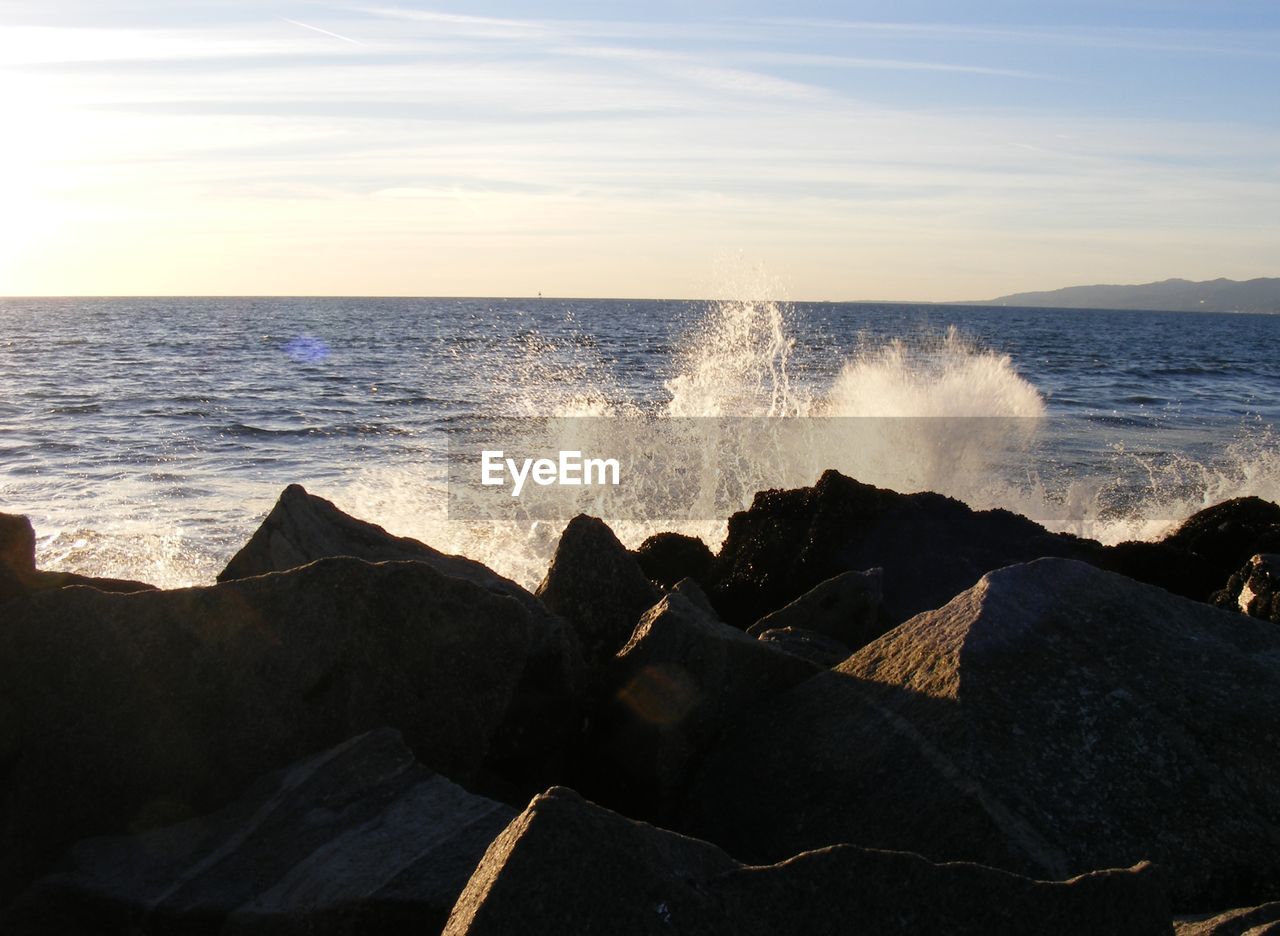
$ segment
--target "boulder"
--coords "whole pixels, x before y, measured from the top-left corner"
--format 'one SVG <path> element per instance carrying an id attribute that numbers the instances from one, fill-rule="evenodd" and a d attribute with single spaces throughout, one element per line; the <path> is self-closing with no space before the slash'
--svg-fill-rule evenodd
<path id="1" fill-rule="evenodd" d="M 0 601 L 25 591 L 26 580 L 36 571 L 36 538 L 31 522 L 26 516 L 0 513 Z"/>
<path id="2" fill-rule="evenodd" d="M 419 760 L 460 783 L 477 775 L 501 732 L 535 648 L 546 641 L 542 625 L 517 601 L 417 562 L 366 563 L 355 558 L 324 559 L 298 569 L 208 587 L 114 595 L 80 587 L 40 593 L 8 603 L 0 638 L 0 756 L 4 782 L 0 818 L 0 900 L 45 867 L 71 840 L 162 824 L 208 811 L 236 795 L 252 778 L 377 726 L 398 727 Z"/>
<path id="3" fill-rule="evenodd" d="M 217 577 L 219 583 L 295 568 L 322 558 L 348 556 L 372 562 L 395 561 L 422 561 L 440 573 L 479 585 L 495 593 L 509 596 L 522 603 L 536 616 L 546 614 L 529 592 L 480 563 L 465 557 L 445 554 L 412 538 L 394 536 L 379 526 L 350 516 L 325 499 L 308 493 L 301 485 L 292 484 L 285 488 L 270 512 L 245 546 L 241 548 Z"/>
<path id="4" fill-rule="evenodd" d="M 1237 572 L 1229 579 L 1226 588 L 1214 594 L 1212 602 L 1215 606 L 1237 611 L 1280 625 L 1280 554 L 1256 554 Z"/>
<path id="5" fill-rule="evenodd" d="M 707 545 L 700 538 L 672 532 L 665 532 L 649 536 L 634 553 L 636 560 L 647 577 L 662 588 L 669 588 L 682 579 L 689 578 L 704 584 L 709 581 L 709 576 L 714 557 Z"/>
<path id="6" fill-rule="evenodd" d="M 1280 893 L 1280 652 L 1280 630 L 1261 622 L 1199 604 L 1079 562 L 1048 559 L 995 571 L 939 610 L 915 617 L 854 654 L 835 669 L 800 684 L 733 726 L 706 758 L 690 789 L 684 829 L 751 861 L 766 861 L 840 842 L 919 853 L 933 860 L 970 860 L 1039 878 L 1060 879 L 1092 869 L 1152 860 L 1170 872 L 1176 905 L 1184 909 L 1248 905 Z"/>
<path id="7" fill-rule="evenodd" d="M 758 637 L 768 631 L 778 629 L 799 629 L 824 635 L 853 650 L 858 649 L 883 634 L 889 627 L 882 607 L 883 585 L 883 570 L 875 569 L 864 572 L 845 572 L 823 582 L 782 608 L 764 616 L 746 630 L 749 635 Z"/>
<path id="8" fill-rule="evenodd" d="M 808 660 L 824 669 L 832 667 L 846 659 L 853 651 L 845 645 L 824 634 L 800 628 L 785 627 L 770 629 L 758 635 L 757 639 L 762 643 L 798 657 Z"/>
<path id="9" fill-rule="evenodd" d="M 445 929 L 445 936 L 612 934 L 696 934 L 700 936 L 842 936 L 846 933 L 1053 936 L 1085 933 L 1170 934 L 1168 908 L 1160 877 L 1148 866 L 1093 873 L 1060 884 L 1035 881 L 971 864 L 937 865 L 915 855 L 841 846 L 803 854 L 775 866 L 745 867 L 712 845 L 627 819 L 585 801 L 568 789 L 553 789 L 538 798 L 494 841 L 458 900 Z"/>
<path id="10" fill-rule="evenodd" d="M 1174 929 L 1176 936 L 1277 936 L 1280 932 L 1280 902 L 1273 902 L 1258 907 L 1232 910 L 1217 915 L 1190 917 L 1176 920 Z"/>
<path id="11" fill-rule="evenodd" d="M 1226 501 L 1197 512 L 1171 534 L 1156 543 L 1123 543 L 1106 550 L 1095 562 L 1101 566 L 1198 601 L 1209 601 L 1222 584 L 1255 554 L 1280 551 L 1280 506 L 1256 497 L 1244 497 Z"/>
<path id="12" fill-rule="evenodd" d="M 422 561 L 437 572 L 519 602 L 536 623 L 535 639 L 516 690 L 516 698 L 496 735 L 490 739 L 489 772 L 481 785 L 491 793 L 522 803 L 549 784 L 561 772 L 566 750 L 574 743 L 580 722 L 584 676 L 580 648 L 570 627 L 521 586 L 467 557 L 448 555 L 411 538 L 393 536 L 379 526 L 351 517 L 329 502 L 295 484 L 287 487 L 257 531 L 217 577 L 221 583 L 295 568 L 321 558 L 348 556 L 370 561 Z"/>
<path id="13" fill-rule="evenodd" d="M 643 615 L 631 638 L 606 673 L 602 702 L 588 734 L 585 788 L 632 815 L 664 819 L 682 794 L 691 769 L 724 727 L 750 707 L 805 680 L 820 670 L 814 664 L 780 651 L 722 623 L 684 595 L 673 591 Z"/>
<path id="14" fill-rule="evenodd" d="M 561 536 L 548 572 L 535 594 L 549 609 L 565 618 L 575 630 L 587 662 L 592 665 L 607 660 L 628 640 L 641 615 L 658 600 L 659 594 L 631 555 L 602 520 L 580 514 L 569 522 Z"/>
<path id="15" fill-rule="evenodd" d="M 76 585 L 92 587 L 102 591 L 125 593 L 153 589 L 152 585 L 136 581 L 85 576 L 74 573 L 41 570 L 37 569 L 35 553 L 36 541 L 34 528 L 26 516 L 0 513 L 0 602 L 30 593 Z"/>
<path id="16" fill-rule="evenodd" d="M 510 807 L 473 795 L 417 763 L 396 730 L 379 728 L 259 780 L 236 802 L 210 815 L 124 837 L 86 840 L 71 849 L 70 869 L 40 881 L 20 899 L 0 925 L 6 933 L 234 934 L 238 933 L 337 934 L 368 931 L 383 934 L 438 932 L 486 848 L 516 814 Z"/>
<path id="17" fill-rule="evenodd" d="M 1003 510 L 974 511 L 958 501 L 932 493 L 904 495 L 863 484 L 828 470 L 812 488 L 757 493 L 751 508 L 730 517 L 727 536 L 713 567 L 710 596 L 725 621 L 744 628 L 844 571 L 883 567 L 883 600 L 889 626 L 923 610 L 937 608 L 995 568 L 1046 556 L 1088 558 L 1101 548 L 1096 543 L 1053 533 L 1025 518 Z"/>
<path id="18" fill-rule="evenodd" d="M 680 580 L 670 589 L 670 593 L 682 595 L 712 618 L 718 619 L 718 615 L 702 587 L 693 578 L 685 578 Z"/>

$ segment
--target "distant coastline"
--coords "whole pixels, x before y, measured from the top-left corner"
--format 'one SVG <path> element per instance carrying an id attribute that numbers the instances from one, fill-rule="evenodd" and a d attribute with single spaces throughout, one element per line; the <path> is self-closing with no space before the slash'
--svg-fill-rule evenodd
<path id="1" fill-rule="evenodd" d="M 1257 313 L 1280 314 L 1280 278 L 1272 277 L 1239 281 L 1223 278 L 1199 282 L 1176 278 L 1139 285 L 1100 285 L 1074 286 L 1053 290 L 1010 294 L 993 299 L 955 303 L 978 306 L 1014 306 L 1071 309 L 1089 309 Z"/>

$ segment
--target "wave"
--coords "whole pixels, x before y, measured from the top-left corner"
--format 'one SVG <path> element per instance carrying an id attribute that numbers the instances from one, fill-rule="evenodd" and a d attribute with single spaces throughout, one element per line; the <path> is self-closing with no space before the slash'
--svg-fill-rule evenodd
<path id="1" fill-rule="evenodd" d="M 1280 445 L 1270 427 L 1242 425 L 1200 454 L 1125 446 L 1106 435 L 1161 432 L 1159 419 L 1101 414 L 1051 414 L 1045 398 L 1007 355 L 981 345 L 952 326 L 939 333 L 858 341 L 823 381 L 798 366 L 794 308 L 775 300 L 735 298 L 714 302 L 676 344 L 664 401 L 629 398 L 616 374 L 591 345 L 524 334 L 524 349 L 497 383 L 509 389 L 492 404 L 495 416 L 642 417 L 654 420 L 642 441 L 649 470 L 661 471 L 661 479 L 604 518 L 632 548 L 650 534 L 671 529 L 701 537 L 717 549 L 730 512 L 746 507 L 759 489 L 812 484 L 824 468 L 834 468 L 861 481 L 907 493 L 930 489 L 964 501 L 975 509 L 1006 508 L 1049 527 L 1110 543 L 1163 536 L 1194 511 L 1231 497 L 1249 495 L 1280 499 Z M 344 506 L 437 545 L 478 558 L 531 587 L 544 572 L 562 525 L 529 520 L 504 524 L 449 521 L 443 478 L 425 487 L 378 469 L 347 493 Z M 844 419 L 851 430 L 812 432 L 803 444 L 770 447 L 763 434 L 722 422 L 728 417 L 806 421 L 816 425 Z M 635 447 L 634 429 L 613 428 L 604 418 L 577 427 L 581 447 L 615 452 L 622 438 Z"/>
<path id="2" fill-rule="evenodd" d="M 1021 372 L 1015 359 L 949 326 L 932 333 L 862 337 L 843 347 L 817 343 L 793 306 L 773 299 L 776 283 L 762 282 L 736 288 L 728 298 L 709 303 L 679 336 L 654 341 L 652 362 L 666 367 L 656 399 L 650 381 L 621 370 L 601 341 L 575 333 L 544 335 L 531 328 L 483 353 L 466 348 L 456 358 L 468 378 L 449 402 L 409 390 L 409 399 L 439 411 L 432 422 L 452 429 L 481 417 L 594 417 L 578 425 L 580 448 L 610 450 L 626 441 L 655 478 L 620 507 L 604 505 L 597 511 L 632 548 L 652 533 L 671 529 L 697 536 L 717 549 L 730 513 L 746 507 L 759 489 L 812 484 L 827 467 L 874 485 L 908 493 L 932 489 L 980 509 L 1002 507 L 1023 514 L 1047 527 L 1108 542 L 1158 538 L 1200 508 L 1244 494 L 1280 501 L 1280 441 L 1271 426 L 1250 421 L 1186 436 L 1176 414 L 1094 413 L 1071 385 L 1059 386 L 1052 401 Z M 373 421 L 344 420 L 333 425 L 298 427 L 238 422 L 209 429 L 245 441 L 326 435 L 407 437 L 379 447 L 379 460 L 330 471 L 313 485 L 305 476 L 291 477 L 350 513 L 450 552 L 470 555 L 532 588 L 544 573 L 563 524 L 514 515 L 499 523 L 452 519 L 439 437 Z M 249 535 L 277 492 L 257 486 L 211 533 L 212 516 L 198 533 L 137 536 L 133 544 L 105 532 L 60 534 L 42 546 L 45 565 L 177 585 L 208 578 Z M 327 349 L 303 342 L 294 349 L 304 362 Z M 798 431 L 771 434 L 768 427 L 785 424 Z M 638 443 L 634 427 L 639 420 L 649 426 Z M 1146 394 L 1130 387 L 1128 406 Z"/>

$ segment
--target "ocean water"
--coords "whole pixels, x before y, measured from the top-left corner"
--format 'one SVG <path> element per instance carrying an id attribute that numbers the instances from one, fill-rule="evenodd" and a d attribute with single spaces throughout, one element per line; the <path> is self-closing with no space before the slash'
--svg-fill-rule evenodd
<path id="1" fill-rule="evenodd" d="M 695 302 L 525 299 L 0 299 L 0 510 L 29 514 L 35 524 L 43 567 L 146 580 L 166 587 L 209 582 L 256 527 L 284 486 L 296 481 L 354 514 L 443 549 L 474 556 L 531 586 L 545 568 L 559 530 L 546 522 L 450 520 L 447 508 L 445 462 L 449 432 L 484 417 L 557 415 L 662 420 L 723 416 L 769 419 L 856 418 L 884 428 L 855 446 L 797 452 L 788 477 L 809 484 L 823 466 L 897 490 L 937 489 L 979 507 L 1008 506 L 1052 528 L 1113 541 L 1159 537 L 1200 507 L 1246 493 L 1280 501 L 1280 316 L 1049 310 L 987 307 L 785 303 L 753 298 Z M 744 502 L 772 477 L 754 453 L 708 440 L 716 475 L 686 477 L 671 502 L 696 503 L 714 483 Z M 719 546 L 724 516 L 650 514 L 638 503 L 605 518 L 630 546 L 659 529 L 680 528 Z M 977 416 L 1019 427 L 993 446 Z"/>

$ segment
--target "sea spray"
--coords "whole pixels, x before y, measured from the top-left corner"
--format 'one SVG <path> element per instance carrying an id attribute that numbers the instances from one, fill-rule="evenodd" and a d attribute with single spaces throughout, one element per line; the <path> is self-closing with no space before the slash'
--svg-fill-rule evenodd
<path id="1" fill-rule="evenodd" d="M 1005 506 L 1047 526 L 1107 541 L 1157 537 L 1203 506 L 1246 493 L 1280 500 L 1280 442 L 1275 433 L 1274 369 L 1263 354 L 1275 325 L 1269 318 L 1199 319 L 1195 342 L 1178 337 L 1184 322 L 1160 315 L 857 305 L 793 305 L 775 299 L 784 292 L 768 281 L 736 283 L 706 304 L 465 300 L 189 300 L 154 310 L 112 300 L 88 300 L 54 314 L 48 302 L 6 321 L 13 338 L 0 362 L 7 448 L 0 485 L 6 508 L 33 516 L 43 566 L 173 586 L 208 582 L 253 531 L 284 485 L 296 481 L 351 513 L 449 551 L 471 554 L 530 586 L 541 578 L 563 524 L 516 511 L 499 524 L 450 519 L 445 438 L 458 426 L 498 416 L 579 421 L 572 447 L 598 453 L 634 437 L 628 420 L 651 420 L 624 469 L 652 480 L 619 505 L 602 500 L 593 507 L 632 546 L 657 529 L 683 530 L 718 548 L 726 517 L 764 487 L 811 485 L 825 467 L 898 491 L 934 489 L 980 508 Z M 314 360 L 290 352 L 297 335 L 314 335 L 329 351 Z M 102 360 L 123 361 L 146 339 L 146 368 L 101 369 Z M 91 388 L 57 378 L 66 371 L 99 375 Z"/>
<path id="2" fill-rule="evenodd" d="M 1275 500 L 1280 490 L 1280 447 L 1267 427 L 1242 427 L 1231 442 L 1199 456 L 1133 450 L 1093 429 L 1087 463 L 1071 465 L 1063 439 L 1077 429 L 1049 416 L 1046 401 L 1008 355 L 985 348 L 956 329 L 858 343 L 825 384 L 796 367 L 795 308 L 780 301 L 756 298 L 708 302 L 702 317 L 681 336 L 665 382 L 666 404 L 627 398 L 595 349 L 569 342 L 550 348 L 527 336 L 524 342 L 539 353 L 522 357 L 506 403 L 506 415 L 570 418 L 572 445 L 595 452 L 641 447 L 650 477 L 630 486 L 630 500 L 602 502 L 596 510 L 632 548 L 653 532 L 673 530 L 701 537 L 715 549 L 724 535 L 727 516 L 764 488 L 809 485 L 828 467 L 862 481 L 907 493 L 932 489 L 976 507 L 1013 509 L 1048 527 L 1109 542 L 1161 536 L 1197 509 L 1247 492 Z M 446 498 L 434 497 L 430 517 L 420 506 L 413 532 L 432 543 L 476 557 L 531 587 L 541 578 L 562 524 L 518 515 L 492 523 L 448 518 Z M 789 424 L 785 434 L 768 429 L 774 420 Z M 639 439 L 631 420 L 648 419 Z M 357 500 L 353 512 L 373 505 Z"/>

